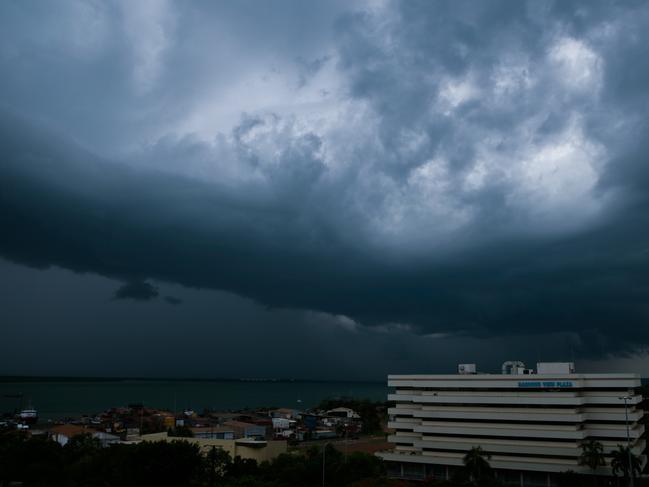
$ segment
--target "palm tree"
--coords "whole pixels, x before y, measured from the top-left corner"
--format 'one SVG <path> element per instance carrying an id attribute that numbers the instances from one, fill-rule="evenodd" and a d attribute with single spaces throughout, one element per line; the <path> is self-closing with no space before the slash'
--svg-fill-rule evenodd
<path id="1" fill-rule="evenodd" d="M 492 470 L 488 460 L 492 457 L 479 446 L 470 449 L 464 457 L 463 461 L 472 482 L 476 482 L 483 479 L 492 477 Z"/>
<path id="2" fill-rule="evenodd" d="M 622 476 L 625 480 L 629 478 L 629 462 L 631 465 L 633 477 L 636 477 L 641 471 L 641 463 L 638 457 L 628 450 L 630 449 L 621 445 L 618 445 L 618 449 L 612 452 L 611 465 L 614 477 L 617 477 L 618 473 L 622 473 Z"/>
<path id="3" fill-rule="evenodd" d="M 587 466 L 595 473 L 599 466 L 605 466 L 605 460 L 603 452 L 603 445 L 599 442 L 591 439 L 587 442 L 581 444 L 582 452 L 579 458 L 579 465 Z M 597 477 L 593 474 L 594 485 L 597 485 Z"/>

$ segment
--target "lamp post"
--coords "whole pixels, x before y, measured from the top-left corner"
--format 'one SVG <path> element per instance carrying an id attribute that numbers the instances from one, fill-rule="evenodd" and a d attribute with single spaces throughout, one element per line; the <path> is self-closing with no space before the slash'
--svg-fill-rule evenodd
<path id="1" fill-rule="evenodd" d="M 634 487 L 634 475 L 632 461 L 631 457 L 630 440 L 629 424 L 628 415 L 628 401 L 632 399 L 630 395 L 620 397 L 618 398 L 624 401 L 625 409 L 626 432 L 627 440 L 628 465 L 630 482 L 630 487 Z"/>
<path id="2" fill-rule="evenodd" d="M 323 452 L 322 479 L 322 487 L 325 487 L 325 468 L 326 452 L 326 448 L 330 443 L 331 442 L 326 442 L 323 446 Z"/>

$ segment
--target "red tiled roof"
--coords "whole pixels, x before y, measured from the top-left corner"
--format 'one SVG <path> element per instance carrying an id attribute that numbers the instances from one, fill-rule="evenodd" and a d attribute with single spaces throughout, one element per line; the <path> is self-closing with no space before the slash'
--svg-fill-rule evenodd
<path id="1" fill-rule="evenodd" d="M 65 424 L 63 425 L 57 425 L 51 428 L 50 431 L 52 433 L 63 435 L 69 438 L 77 435 L 86 433 L 91 434 L 96 431 L 79 425 L 69 424 Z"/>
<path id="2" fill-rule="evenodd" d="M 208 426 L 206 427 L 191 427 L 190 429 L 193 433 L 210 432 L 233 432 L 231 428 L 229 428 L 221 426 L 216 426 L 212 427 Z"/>
<path id="3" fill-rule="evenodd" d="M 251 423 L 250 423 L 232 420 L 233 421 L 227 421 L 223 424 L 227 426 L 242 428 L 254 427 L 259 426 Z"/>

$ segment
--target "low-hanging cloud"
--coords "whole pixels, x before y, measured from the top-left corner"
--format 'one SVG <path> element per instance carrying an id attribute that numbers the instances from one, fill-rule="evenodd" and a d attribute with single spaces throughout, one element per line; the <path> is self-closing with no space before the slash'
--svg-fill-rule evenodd
<path id="1" fill-rule="evenodd" d="M 166 296 L 165 295 L 164 300 L 167 304 L 174 305 L 174 306 L 179 305 L 183 303 L 183 300 L 177 297 L 173 296 Z"/>
<path id="2" fill-rule="evenodd" d="M 646 274 L 649 269 L 647 122 L 649 66 L 642 59 L 649 21 L 649 10 L 642 4 L 507 2 L 467 6 L 460 2 L 390 2 L 361 11 L 337 12 L 331 36 L 310 44 L 309 52 L 289 52 L 251 86 L 272 86 L 268 94 L 250 93 L 259 98 L 259 110 L 241 109 L 227 130 L 211 128 L 208 81 L 217 75 L 195 66 L 197 94 L 173 92 L 185 83 L 164 59 L 189 59 L 185 40 L 200 34 L 201 20 L 186 13 L 164 32 L 164 44 L 141 70 L 129 70 L 125 47 L 110 43 L 97 51 L 123 60 L 115 74 L 125 92 L 108 92 L 118 108 L 106 107 L 110 128 L 103 137 L 87 136 L 70 110 L 57 118 L 25 103 L 8 103 L 0 122 L 0 254 L 31 266 L 59 266 L 121 279 L 127 288 L 148 279 L 235 292 L 274 308 L 295 308 L 326 312 L 369 326 L 403 326 L 422 334 L 496 335 L 574 332 L 584 353 L 624 352 L 649 345 Z M 27 69 L 19 65 L 2 86 L 6 97 L 17 91 Z M 274 105 L 265 102 L 280 85 L 295 95 Z M 149 116 L 141 123 L 124 101 L 132 97 Z M 248 107 L 236 81 L 233 106 Z M 107 142 L 123 143 L 129 150 L 105 151 Z M 115 121 L 122 115 L 132 125 L 129 135 Z M 251 80 L 247 67 L 241 69 L 241 80 Z"/>
<path id="3" fill-rule="evenodd" d="M 127 299 L 138 301 L 148 301 L 155 299 L 159 296 L 159 292 L 157 288 L 151 284 L 145 281 L 133 281 L 124 284 L 117 289 L 114 294 L 114 299 L 120 300 Z"/>

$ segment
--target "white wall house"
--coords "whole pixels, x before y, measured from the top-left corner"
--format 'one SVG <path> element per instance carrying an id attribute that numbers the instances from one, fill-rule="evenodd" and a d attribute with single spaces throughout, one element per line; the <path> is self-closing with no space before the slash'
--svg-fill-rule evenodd
<path id="1" fill-rule="evenodd" d="M 105 432 L 92 429 L 80 425 L 66 424 L 52 427 L 49 431 L 50 437 L 64 447 L 73 437 L 86 434 L 100 441 L 102 447 L 106 447 L 112 444 L 119 443 L 120 439 L 119 436 Z"/>
<path id="2" fill-rule="evenodd" d="M 360 419 L 360 415 L 353 410 L 349 408 L 343 407 L 338 407 L 325 412 L 325 415 L 337 418 L 352 419 Z"/>
<path id="3" fill-rule="evenodd" d="M 294 423 L 296 422 L 285 418 L 272 418 L 272 422 L 274 430 L 277 431 L 286 430 L 290 428 L 292 422 Z"/>
<path id="4" fill-rule="evenodd" d="M 645 427 L 639 423 L 644 413 L 638 406 L 643 398 L 636 392 L 641 383 L 637 374 L 576 374 L 572 364 L 538 364 L 541 375 L 516 363 L 507 362 L 503 374 L 479 374 L 472 371 L 451 375 L 389 375 L 388 386 L 395 389 L 387 398 L 396 405 L 389 409 L 390 420 L 388 426 L 395 431 L 388 439 L 396 446 L 392 451 L 376 453 L 388 463 L 391 475 L 404 478 L 446 478 L 463 465 L 463 457 L 472 447 L 479 446 L 491 456 L 490 463 L 500 478 L 514 485 L 535 486 L 552 486 L 555 473 L 571 470 L 578 472 L 591 473 L 586 467 L 578 465 L 582 443 L 592 439 L 602 443 L 606 455 L 627 442 L 626 430 L 625 401 L 621 398 L 627 396 L 630 441 L 633 453 L 641 457 L 646 443 L 641 437 Z M 598 473 L 610 475 L 610 458 Z"/>

